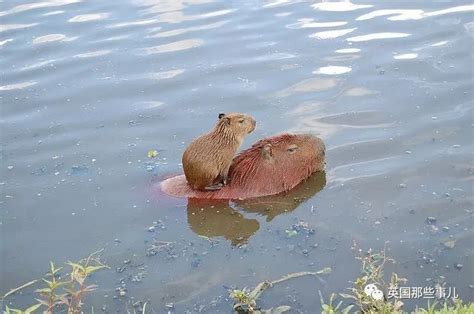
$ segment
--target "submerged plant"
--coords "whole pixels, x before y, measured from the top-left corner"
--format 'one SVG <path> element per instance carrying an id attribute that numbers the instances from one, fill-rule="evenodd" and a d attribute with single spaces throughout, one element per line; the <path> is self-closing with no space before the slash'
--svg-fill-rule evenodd
<path id="1" fill-rule="evenodd" d="M 97 285 L 90 285 L 86 284 L 86 280 L 94 273 L 99 270 L 108 267 L 99 260 L 99 256 L 102 251 L 101 250 L 75 263 L 70 261 L 66 263 L 70 268 L 69 274 L 63 278 L 58 274 L 64 267 L 56 268 L 54 263 L 50 261 L 50 269 L 46 275 L 41 279 L 46 285 L 34 291 L 40 295 L 35 299 L 37 303 L 24 310 L 10 308 L 5 305 L 5 314 L 28 314 L 42 308 L 44 313 L 52 314 L 56 311 L 63 311 L 67 310 L 68 314 L 82 313 L 83 302 L 82 302 L 84 295 L 97 289 Z M 8 296 L 36 283 L 39 280 L 35 280 L 11 290 L 1 298 L 2 305 Z"/>

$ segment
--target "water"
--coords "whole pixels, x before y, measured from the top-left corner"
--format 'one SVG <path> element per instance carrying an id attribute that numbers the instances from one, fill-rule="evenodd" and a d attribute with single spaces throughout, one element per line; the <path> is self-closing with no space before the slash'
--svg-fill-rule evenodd
<path id="1" fill-rule="evenodd" d="M 232 304 L 224 286 L 251 287 L 266 279 L 274 279 L 291 272 L 333 267 L 323 283 L 313 278 L 296 279 L 266 291 L 260 300 L 263 307 L 290 304 L 295 312 L 313 312 L 319 308 L 318 289 L 325 295 L 343 291 L 360 272 L 351 247 L 355 241 L 360 248 L 388 249 L 398 263 L 390 269 L 410 279 L 408 286 L 430 286 L 441 277 L 464 299 L 473 302 L 473 234 L 472 230 L 473 126 L 472 78 L 473 6 L 469 1 L 311 2 L 212 1 L 208 0 L 174 1 L 132 0 L 119 2 L 103 1 L 58 0 L 40 2 L 0 1 L 1 115 L 0 294 L 46 273 L 49 261 L 76 260 L 104 247 L 103 257 L 112 270 L 99 272 L 93 279 L 100 287 L 86 301 L 97 309 L 105 305 L 108 312 L 123 311 L 133 302 L 150 299 L 154 312 L 164 312 L 166 303 L 173 303 L 177 313 L 202 311 L 230 313 Z M 317 133 L 327 144 L 327 170 L 288 195 L 256 201 L 205 204 L 167 198 L 152 189 L 163 178 L 181 173 L 180 158 L 186 143 L 212 126 L 219 112 L 243 111 L 256 117 L 259 128 L 244 141 L 245 148 L 260 138 L 287 131 Z M 316 232 L 288 238 L 285 231 L 302 219 Z M 32 304 L 30 292 L 8 298 L 15 306 Z M 150 254 L 153 240 L 170 242 L 163 251 Z M 122 281 L 127 287 L 127 297 L 114 298 Z M 149 149 L 156 149 L 160 154 L 154 161 L 147 158 Z M 441 243 L 456 239 L 454 248 L 448 249 Z M 424 223 L 427 217 L 436 217 L 435 226 Z M 426 305 L 424 299 L 407 306 Z M 155 223 L 155 232 L 147 231 Z"/>

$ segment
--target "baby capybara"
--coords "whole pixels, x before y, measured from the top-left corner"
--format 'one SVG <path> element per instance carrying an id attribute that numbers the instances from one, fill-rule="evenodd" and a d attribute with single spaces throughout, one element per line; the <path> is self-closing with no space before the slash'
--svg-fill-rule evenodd
<path id="1" fill-rule="evenodd" d="M 313 172 L 324 170 L 325 166 L 325 146 L 322 140 L 312 135 L 306 134 L 298 135 L 284 134 L 258 141 L 250 148 L 244 151 L 235 157 L 229 171 L 230 183 L 217 191 L 196 191 L 187 183 L 184 176 L 179 176 L 168 179 L 161 183 L 161 188 L 166 194 L 177 197 L 217 199 L 245 199 L 276 194 L 288 191 L 310 176 Z"/>
<path id="2" fill-rule="evenodd" d="M 252 132 L 255 128 L 256 123 L 253 117 L 239 113 L 231 113 L 227 114 L 221 113 L 218 121 L 212 131 L 199 137 L 188 145 L 182 157 L 182 162 L 186 180 L 193 189 L 209 191 L 218 190 L 227 184 L 228 178 L 228 173 L 232 160 L 242 143 L 244 136 Z"/>

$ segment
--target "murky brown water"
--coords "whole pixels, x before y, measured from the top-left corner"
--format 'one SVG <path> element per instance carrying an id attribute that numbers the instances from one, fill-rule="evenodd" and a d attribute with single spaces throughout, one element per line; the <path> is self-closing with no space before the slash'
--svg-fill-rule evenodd
<path id="1" fill-rule="evenodd" d="M 362 248 L 382 249 L 387 240 L 390 253 L 398 262 L 393 269 L 410 280 L 409 286 L 430 286 L 440 277 L 464 299 L 473 302 L 473 120 L 473 6 L 469 1 L 309 2 L 133 0 L 117 2 L 106 1 L 57 0 L 53 1 L 0 1 L 1 107 L 0 294 L 45 273 L 50 259 L 60 263 L 105 248 L 104 259 L 112 268 L 93 277 L 100 287 L 87 301 L 97 309 L 105 305 L 108 312 L 123 312 L 128 303 L 148 299 L 155 313 L 166 312 L 165 304 L 174 303 L 175 313 L 191 312 L 230 313 L 232 305 L 225 287 L 253 286 L 265 279 L 274 279 L 291 272 L 332 267 L 334 272 L 321 283 L 313 278 L 299 278 L 265 292 L 261 300 L 263 308 L 288 303 L 296 312 L 313 313 L 320 310 L 318 293 L 342 292 L 360 272 L 350 249 L 354 241 Z M 219 112 L 242 111 L 256 116 L 259 128 L 246 139 L 244 147 L 263 137 L 286 131 L 318 133 L 327 143 L 327 173 L 317 175 L 287 195 L 257 200 L 206 204 L 173 199 L 153 193 L 153 186 L 164 177 L 181 173 L 180 159 L 185 143 L 210 128 Z M 286 231 L 302 219 L 315 231 L 288 238 Z M 9 298 L 17 307 L 31 304 L 32 297 L 29 293 Z M 127 296 L 115 299 L 119 285 L 126 284 Z M 146 156 L 149 149 L 157 149 L 160 154 L 154 162 Z M 448 249 L 441 243 L 456 239 L 454 248 Z M 425 224 L 427 217 L 436 217 L 435 225 Z M 408 305 L 425 305 L 427 300 L 419 300 Z"/>

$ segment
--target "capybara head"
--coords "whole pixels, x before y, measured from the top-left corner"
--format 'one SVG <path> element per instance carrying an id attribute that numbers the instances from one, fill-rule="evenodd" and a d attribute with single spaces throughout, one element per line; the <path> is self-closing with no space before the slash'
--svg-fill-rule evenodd
<path id="1" fill-rule="evenodd" d="M 325 164 L 325 146 L 321 139 L 309 134 L 299 135 L 286 134 L 261 140 L 248 149 L 244 151 L 235 158 L 228 175 L 231 179 L 231 187 L 237 186 L 262 194 L 270 195 L 290 190 L 312 174 L 317 171 L 324 170 Z"/>
<path id="2" fill-rule="evenodd" d="M 226 114 L 221 112 L 218 117 L 219 119 L 217 123 L 216 127 L 219 131 L 223 131 L 226 133 L 230 132 L 239 138 L 243 138 L 246 135 L 250 133 L 254 130 L 256 126 L 256 122 L 254 118 L 248 115 L 243 114 L 239 113 L 230 113 Z"/>

